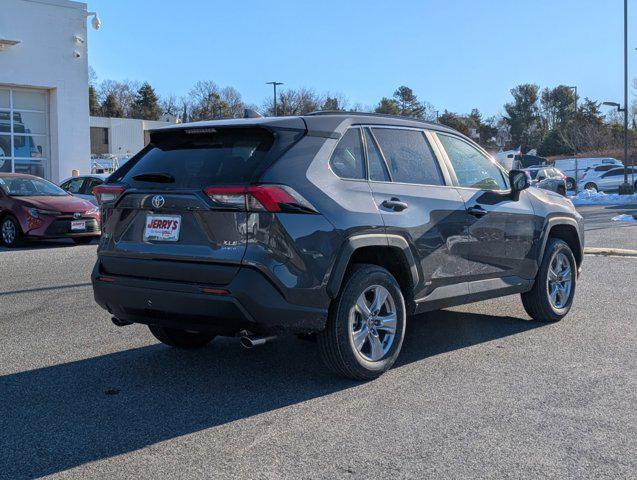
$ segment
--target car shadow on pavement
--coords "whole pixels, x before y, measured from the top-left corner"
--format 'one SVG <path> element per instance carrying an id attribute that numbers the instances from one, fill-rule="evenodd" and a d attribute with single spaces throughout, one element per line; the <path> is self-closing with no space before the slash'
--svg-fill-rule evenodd
<path id="1" fill-rule="evenodd" d="M 0 243 L 0 253 L 7 252 L 23 251 L 45 249 L 66 248 L 76 246 L 76 244 L 70 239 L 56 239 L 52 240 L 29 240 L 16 247 L 8 248 L 4 246 Z M 94 241 L 86 245 L 93 245 L 98 242 Z"/>
<path id="2" fill-rule="evenodd" d="M 210 347 L 193 351 L 180 351 L 156 344 L 0 377 L 0 478 L 34 478 L 59 472 L 91 462 L 137 450 L 156 443 L 274 410 L 347 389 L 360 387 L 361 383 L 333 377 L 323 369 L 314 344 L 288 336 L 254 350 L 242 350 L 235 339 L 216 339 Z M 517 318 L 464 313 L 455 311 L 441 311 L 410 320 L 404 348 L 396 368 L 439 354 L 516 334 L 538 327 L 542 324 Z"/>

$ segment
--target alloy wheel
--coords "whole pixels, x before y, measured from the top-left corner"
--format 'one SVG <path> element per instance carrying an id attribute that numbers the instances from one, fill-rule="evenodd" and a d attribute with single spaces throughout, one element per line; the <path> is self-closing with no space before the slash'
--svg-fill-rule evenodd
<path id="1" fill-rule="evenodd" d="M 16 236 L 16 229 L 14 223 L 10 219 L 6 219 L 2 224 L 2 238 L 4 243 L 8 245 L 12 244 L 15 240 Z"/>
<path id="2" fill-rule="evenodd" d="M 553 308 L 557 309 L 561 309 L 566 307 L 570 297 L 573 280 L 573 271 L 568 258 L 563 252 L 557 251 L 553 255 L 549 263 L 547 279 L 547 291 L 549 296 L 549 300 Z"/>
<path id="3" fill-rule="evenodd" d="M 363 359 L 373 362 L 379 361 L 387 355 L 395 339 L 397 326 L 397 312 L 394 298 L 386 288 L 380 285 L 372 285 L 364 290 L 358 298 L 356 303 L 351 309 L 349 315 L 349 326 L 350 340 L 356 351 Z"/>

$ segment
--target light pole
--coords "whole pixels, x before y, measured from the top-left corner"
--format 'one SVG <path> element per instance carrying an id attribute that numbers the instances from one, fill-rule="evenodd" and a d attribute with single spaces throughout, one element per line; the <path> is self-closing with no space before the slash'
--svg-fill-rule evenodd
<path id="1" fill-rule="evenodd" d="M 633 186 L 628 183 L 628 147 L 627 116 L 627 110 L 626 105 L 622 108 L 619 103 L 607 101 L 602 103 L 602 105 L 608 106 L 616 108 L 618 112 L 624 112 L 624 184 L 620 185 L 619 190 L 619 194 L 629 194 L 633 193 Z"/>
<path id="2" fill-rule="evenodd" d="M 277 86 L 282 85 L 284 84 L 281 82 L 271 81 L 273 82 L 266 82 L 266 84 L 274 85 L 273 86 L 273 94 L 274 104 L 273 102 L 274 108 L 274 116 L 278 116 L 277 101 L 277 96 L 276 89 L 277 91 Z"/>
<path id="3" fill-rule="evenodd" d="M 579 192 L 579 173 L 577 151 L 577 134 L 578 136 L 577 127 L 578 103 L 577 86 L 570 86 L 566 87 L 574 91 L 575 115 L 574 113 L 574 125 L 573 146 L 575 161 L 575 178 L 574 187 L 576 196 Z"/>
<path id="4" fill-rule="evenodd" d="M 628 0 L 624 0 L 624 106 L 623 110 L 624 114 L 624 184 L 619 186 L 619 194 L 632 194 L 634 190 L 634 186 L 628 183 L 628 100 Z M 621 111 L 618 105 L 617 109 Z"/>

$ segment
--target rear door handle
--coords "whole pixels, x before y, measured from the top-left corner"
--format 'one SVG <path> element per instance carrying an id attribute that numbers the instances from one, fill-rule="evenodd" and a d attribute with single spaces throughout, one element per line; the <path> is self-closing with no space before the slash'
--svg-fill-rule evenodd
<path id="1" fill-rule="evenodd" d="M 482 207 L 478 205 L 476 205 L 476 206 L 468 208 L 467 211 L 469 214 L 479 218 L 487 214 L 489 212 Z"/>
<path id="2" fill-rule="evenodd" d="M 406 202 L 402 202 L 399 198 L 393 196 L 390 200 L 386 200 L 381 203 L 381 206 L 399 212 L 404 210 L 408 208 L 408 204 Z"/>

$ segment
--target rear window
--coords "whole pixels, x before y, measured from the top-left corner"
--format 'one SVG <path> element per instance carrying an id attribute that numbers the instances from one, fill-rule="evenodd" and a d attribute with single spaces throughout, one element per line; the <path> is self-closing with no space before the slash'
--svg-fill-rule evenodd
<path id="1" fill-rule="evenodd" d="M 212 185 L 233 185 L 250 183 L 253 179 L 277 153 L 280 154 L 302 136 L 303 131 L 289 130 L 275 132 L 257 127 L 255 128 L 214 128 L 156 132 L 151 137 L 151 142 L 144 150 L 125 165 L 109 179 L 109 183 L 121 181 L 137 188 L 153 187 L 160 183 L 163 188 L 197 189 Z"/>

